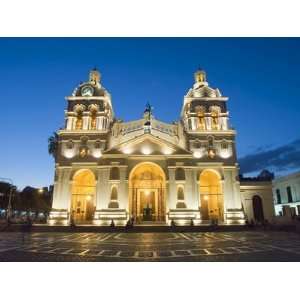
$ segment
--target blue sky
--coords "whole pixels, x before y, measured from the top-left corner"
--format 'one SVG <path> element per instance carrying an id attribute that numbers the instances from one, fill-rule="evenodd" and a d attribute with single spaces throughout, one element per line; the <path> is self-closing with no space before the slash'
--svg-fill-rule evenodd
<path id="1" fill-rule="evenodd" d="M 111 94 L 116 115 L 125 120 L 140 118 L 147 100 L 153 105 L 156 118 L 169 122 L 178 119 L 184 95 L 193 83 L 193 73 L 199 66 L 206 70 L 209 83 L 213 87 L 218 87 L 224 95 L 229 97 L 228 105 L 233 126 L 237 129 L 237 149 L 243 170 L 249 173 L 257 173 L 259 169 L 267 167 L 279 174 L 289 172 L 295 169 L 300 169 L 300 124 L 299 120 L 300 102 L 299 98 L 300 88 L 300 39 L 278 38 L 112 38 L 14 38 L 10 39 L 0 38 L 0 82 L 2 115 L 0 119 L 1 136 L 0 161 L 0 177 L 11 177 L 20 188 L 28 185 L 39 186 L 50 185 L 53 181 L 54 163 L 47 151 L 47 138 L 55 130 L 63 125 L 66 102 L 64 97 L 71 94 L 74 87 L 81 81 L 86 80 L 90 69 L 97 65 L 102 74 L 102 82 Z M 253 161 L 258 162 L 253 169 Z"/>

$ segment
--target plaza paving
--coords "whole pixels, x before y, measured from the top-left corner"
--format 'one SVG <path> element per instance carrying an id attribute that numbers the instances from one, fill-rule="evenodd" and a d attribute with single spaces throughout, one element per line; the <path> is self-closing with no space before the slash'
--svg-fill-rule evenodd
<path id="1" fill-rule="evenodd" d="M 0 232 L 0 261 L 300 261 L 300 235 L 296 233 L 268 231 L 242 231 L 240 232 L 160 232 L 134 232 L 78 233 L 34 232 L 30 233 L 12 232 Z"/>

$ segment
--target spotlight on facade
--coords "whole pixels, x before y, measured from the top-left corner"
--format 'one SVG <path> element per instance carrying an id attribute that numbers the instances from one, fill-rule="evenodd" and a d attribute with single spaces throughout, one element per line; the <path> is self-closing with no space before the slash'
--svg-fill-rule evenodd
<path id="1" fill-rule="evenodd" d="M 142 152 L 144 155 L 148 155 L 152 153 L 150 152 L 152 152 L 150 148 L 146 147 L 144 147 L 143 149 L 142 147 Z"/>
<path id="2" fill-rule="evenodd" d="M 209 199 L 209 196 L 208 195 L 204 195 L 203 199 L 206 201 L 210 200 Z"/>
<path id="3" fill-rule="evenodd" d="M 88 201 L 92 200 L 92 196 L 91 195 L 87 195 L 86 200 Z"/>
<path id="4" fill-rule="evenodd" d="M 225 151 L 220 151 L 220 157 L 224 158 L 225 159 L 230 157 L 231 155 L 231 153 L 227 150 Z"/>
<path id="5" fill-rule="evenodd" d="M 193 154 L 194 157 L 197 158 L 201 158 L 202 156 L 201 152 L 199 151 L 194 151 Z"/>
<path id="6" fill-rule="evenodd" d="M 95 158 L 99 158 L 103 155 L 102 154 L 101 150 L 95 150 L 93 154 L 93 155 Z"/>
<path id="7" fill-rule="evenodd" d="M 74 150 L 72 149 L 65 149 L 64 152 L 64 156 L 69 159 L 73 158 L 75 154 Z"/>
<path id="8" fill-rule="evenodd" d="M 132 149 L 128 148 L 124 148 L 126 149 L 123 149 L 123 153 L 126 154 L 131 154 L 132 153 Z"/>
<path id="9" fill-rule="evenodd" d="M 167 149 L 167 148 L 163 150 L 163 153 L 166 155 L 170 155 L 174 152 L 170 149 Z"/>

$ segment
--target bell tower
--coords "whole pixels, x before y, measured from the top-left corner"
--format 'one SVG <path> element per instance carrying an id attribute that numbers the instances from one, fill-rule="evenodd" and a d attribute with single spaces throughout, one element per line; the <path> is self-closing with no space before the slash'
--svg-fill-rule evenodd
<path id="1" fill-rule="evenodd" d="M 88 131 L 94 130 L 104 132 L 110 130 L 114 115 L 111 100 L 111 96 L 101 84 L 101 73 L 96 69 L 92 69 L 89 74 L 89 80 L 85 82 L 81 82 L 74 90 L 71 96 L 66 97 L 68 104 L 67 110 L 65 114 L 66 122 L 66 130 L 73 131 L 83 130 Z"/>
<path id="2" fill-rule="evenodd" d="M 75 168 L 84 169 L 88 166 L 95 168 L 97 165 L 102 163 L 103 152 L 109 147 L 109 139 L 114 118 L 114 114 L 110 94 L 103 86 L 101 82 L 101 73 L 95 68 L 89 72 L 88 80 L 79 84 L 73 91 L 71 95 L 66 97 L 67 105 L 65 112 L 65 127 L 57 131 L 58 139 L 58 149 L 55 158 L 55 177 L 53 203 L 53 208 L 50 215 L 50 223 L 64 223 L 68 222 L 70 215 L 70 207 L 71 191 L 69 185 L 72 181 L 75 175 L 70 171 L 71 169 L 78 170 Z M 95 205 L 95 196 L 92 192 L 92 194 L 87 196 L 94 201 L 92 206 Z"/>
<path id="3" fill-rule="evenodd" d="M 192 153 L 196 163 L 200 168 L 203 163 L 202 171 L 207 171 L 212 170 L 218 173 L 221 177 L 224 185 L 219 189 L 224 192 L 224 216 L 227 223 L 235 222 L 235 220 L 240 220 L 237 222 L 243 222 L 244 217 L 241 205 L 240 193 L 238 177 L 238 169 L 235 139 L 236 133 L 229 123 L 229 113 L 227 107 L 228 97 L 224 97 L 218 88 L 213 88 L 208 84 L 206 71 L 199 69 L 194 73 L 194 78 L 195 82 L 184 97 L 184 100 L 181 113 L 181 122 L 186 140 L 186 146 Z M 201 182 L 200 177 L 197 177 L 200 183 L 200 187 L 205 184 Z M 205 205 L 205 198 L 203 202 Z"/>
<path id="4" fill-rule="evenodd" d="M 210 87 L 207 81 L 206 72 L 200 68 L 194 74 L 195 81 L 192 87 L 185 96 L 181 114 L 181 121 L 187 138 L 188 148 L 192 151 L 196 157 L 209 160 L 214 159 L 219 159 L 223 160 L 231 159 L 232 162 L 236 162 L 234 140 L 235 132 L 230 128 L 229 121 L 229 113 L 227 109 L 227 103 L 228 97 L 224 97 L 219 90 Z"/>

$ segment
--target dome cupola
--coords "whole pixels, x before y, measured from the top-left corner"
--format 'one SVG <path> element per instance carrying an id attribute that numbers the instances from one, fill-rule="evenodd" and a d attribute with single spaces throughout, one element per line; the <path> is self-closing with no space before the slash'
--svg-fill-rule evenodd
<path id="1" fill-rule="evenodd" d="M 201 69 L 199 69 L 194 73 L 195 83 L 206 83 L 206 72 L 203 70 Z"/>
<path id="2" fill-rule="evenodd" d="M 93 83 L 94 84 L 100 83 L 101 77 L 101 75 L 97 68 L 95 68 L 91 70 L 89 74 L 89 81 Z"/>

